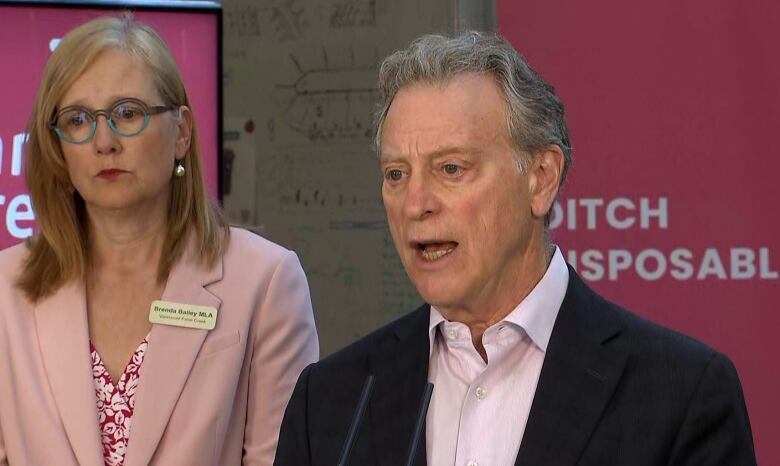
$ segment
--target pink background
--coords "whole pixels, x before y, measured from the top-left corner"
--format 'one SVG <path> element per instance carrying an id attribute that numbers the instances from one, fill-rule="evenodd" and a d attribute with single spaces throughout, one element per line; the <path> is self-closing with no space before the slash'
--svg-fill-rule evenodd
<path id="1" fill-rule="evenodd" d="M 52 38 L 59 38 L 79 24 L 98 16 L 115 13 L 115 11 L 81 8 L 26 7 L 0 5 L 0 100 L 3 106 L 0 116 L 0 137 L 2 144 L 0 163 L 0 196 L 4 196 L 5 202 L 0 204 L 0 249 L 20 241 L 9 234 L 6 224 L 6 213 L 12 198 L 27 191 L 23 176 L 12 176 L 12 151 L 14 134 L 24 133 L 44 65 L 50 54 L 49 43 Z M 218 51 L 218 15 L 178 11 L 136 11 L 135 18 L 154 27 L 168 43 L 181 70 L 192 104 L 200 134 L 206 182 L 211 193 L 217 195 L 218 143 L 218 83 L 217 79 Z M 18 227 L 31 227 L 32 221 L 19 222 Z"/>
<path id="2" fill-rule="evenodd" d="M 780 65 L 776 52 L 780 37 L 780 4 L 766 0 L 751 2 L 750 7 L 726 0 L 703 2 L 676 2 L 601 0 L 591 2 L 498 0 L 499 30 L 554 87 L 565 102 L 575 157 L 563 198 L 650 198 L 654 207 L 660 195 L 669 198 L 669 228 L 615 230 L 604 223 L 603 207 L 595 230 L 583 229 L 584 209 L 580 210 L 577 230 L 557 229 L 553 237 L 563 250 L 625 249 L 635 253 L 651 247 L 667 252 L 683 246 L 700 258 L 704 248 L 718 248 L 728 273 L 728 248 L 769 248 L 770 271 L 780 270 L 780 220 L 776 203 L 780 196 L 777 137 L 780 114 Z M 780 465 L 778 394 L 780 390 L 780 315 L 778 309 L 780 282 L 776 279 L 704 279 L 676 280 L 667 274 L 656 281 L 643 280 L 635 273 L 625 272 L 615 281 L 604 279 L 590 283 L 605 296 L 658 322 L 698 338 L 731 357 L 737 367 L 745 390 L 760 465 Z"/>

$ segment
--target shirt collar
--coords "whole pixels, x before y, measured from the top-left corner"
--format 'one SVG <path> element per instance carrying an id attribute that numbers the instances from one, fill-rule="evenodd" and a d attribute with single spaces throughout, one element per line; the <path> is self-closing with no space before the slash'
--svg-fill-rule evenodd
<path id="1" fill-rule="evenodd" d="M 442 315 L 436 308 L 432 306 L 430 307 L 429 330 L 429 358 L 432 353 L 434 343 L 436 335 L 436 331 L 438 327 L 441 323 L 446 322 L 446 319 Z"/>
<path id="2" fill-rule="evenodd" d="M 546 352 L 556 318 L 568 287 L 569 275 L 567 266 L 560 250 L 556 245 L 553 257 L 543 277 L 531 291 L 502 321 L 515 325 L 523 329 L 528 336 L 542 351 Z M 429 323 L 429 356 L 432 352 L 437 327 L 446 320 L 438 310 L 431 305 Z"/>

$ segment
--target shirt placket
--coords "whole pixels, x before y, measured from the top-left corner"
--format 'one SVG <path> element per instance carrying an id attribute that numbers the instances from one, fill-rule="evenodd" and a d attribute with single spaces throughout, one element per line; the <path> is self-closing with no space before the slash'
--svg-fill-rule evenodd
<path id="1" fill-rule="evenodd" d="M 494 461 L 494 454 L 489 446 L 491 442 L 486 442 L 484 433 L 494 428 L 495 420 L 493 415 L 496 411 L 495 403 L 497 399 L 495 391 L 497 389 L 494 375 L 502 363 L 506 353 L 505 324 L 501 324 L 495 328 L 488 329 L 483 337 L 483 343 L 489 360 L 485 365 L 474 348 L 471 358 L 479 358 L 473 364 L 483 364 L 482 369 L 470 385 L 464 401 L 458 443 L 464 447 L 459 449 L 456 461 L 456 466 L 483 466 L 492 465 Z M 463 442 L 460 441 L 460 435 L 464 436 Z"/>
<path id="2" fill-rule="evenodd" d="M 490 366 L 490 358 L 487 365 L 473 346 L 469 335 L 461 343 L 458 355 L 464 370 L 464 375 L 469 374 L 470 382 L 461 407 L 460 422 L 455 460 L 455 466 L 478 466 L 487 464 L 484 460 L 484 451 L 479 440 L 482 436 L 481 433 L 485 427 L 485 419 L 483 415 L 483 402 L 488 393 L 485 384 Z"/>

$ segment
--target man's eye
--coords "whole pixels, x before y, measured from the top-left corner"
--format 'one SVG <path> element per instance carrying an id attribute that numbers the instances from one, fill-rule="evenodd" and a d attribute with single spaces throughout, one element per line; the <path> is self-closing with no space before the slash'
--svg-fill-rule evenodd
<path id="1" fill-rule="evenodd" d="M 385 175 L 387 180 L 394 181 L 400 181 L 403 176 L 403 174 L 401 170 L 397 169 L 391 169 L 387 170 Z"/>
<path id="2" fill-rule="evenodd" d="M 460 173 L 461 169 L 458 165 L 454 164 L 445 164 L 443 167 L 444 172 L 449 175 L 456 175 L 456 174 Z"/>

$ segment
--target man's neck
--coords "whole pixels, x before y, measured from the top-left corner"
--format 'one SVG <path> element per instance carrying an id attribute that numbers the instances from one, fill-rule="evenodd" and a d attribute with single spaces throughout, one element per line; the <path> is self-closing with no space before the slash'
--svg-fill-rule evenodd
<path id="1" fill-rule="evenodd" d="M 526 262 L 527 265 L 514 281 L 510 283 L 497 283 L 495 287 L 474 303 L 456 307 L 435 306 L 448 321 L 462 323 L 468 326 L 470 331 L 473 345 L 487 363 L 487 354 L 482 341 L 483 334 L 490 327 L 501 321 L 515 309 L 531 292 L 542 279 L 549 266 L 555 251 L 555 245 L 548 245 L 540 249 L 540 253 L 534 255 L 532 260 Z"/>

